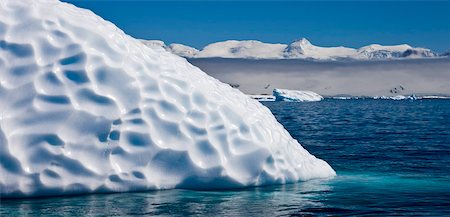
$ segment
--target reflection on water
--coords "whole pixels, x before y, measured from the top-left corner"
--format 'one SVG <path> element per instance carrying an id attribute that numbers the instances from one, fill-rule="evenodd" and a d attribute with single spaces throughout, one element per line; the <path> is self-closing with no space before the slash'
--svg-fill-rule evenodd
<path id="1" fill-rule="evenodd" d="M 52 215 L 56 213 L 71 216 L 78 215 L 85 216 L 102 214 L 106 216 L 155 215 L 184 216 L 189 215 L 266 216 L 306 215 L 310 214 L 319 215 L 353 215 L 357 214 L 378 215 L 391 215 L 395 214 L 414 215 L 426 214 L 439 215 L 449 215 L 450 191 L 447 179 L 433 179 L 427 180 L 411 177 L 402 177 L 384 176 L 373 174 L 340 174 L 337 178 L 325 180 L 315 180 L 293 184 L 277 186 L 269 186 L 230 191 L 200 191 L 178 190 L 153 191 L 136 193 L 108 194 L 53 198 L 41 198 L 21 200 L 10 200 L 2 201 L 1 214 L 6 216 L 39 215 Z"/>
<path id="2" fill-rule="evenodd" d="M 262 216 L 285 215 L 298 212 L 304 209 L 324 206 L 317 199 L 320 195 L 331 191 L 331 186 L 327 184 L 327 180 L 316 180 L 308 182 L 279 186 L 270 186 L 230 191 L 200 191 L 178 190 L 153 191 L 137 193 L 113 194 L 101 194 L 82 196 L 51 198 L 40 198 L 21 200 L 12 200 L 2 201 L 2 214 L 9 215 L 49 215 L 57 213 L 63 215 L 97 215 L 101 212 L 105 215 L 117 215 L 121 216 L 136 215 L 202 215 L 206 214 L 215 215 L 243 216 L 248 215 Z"/>

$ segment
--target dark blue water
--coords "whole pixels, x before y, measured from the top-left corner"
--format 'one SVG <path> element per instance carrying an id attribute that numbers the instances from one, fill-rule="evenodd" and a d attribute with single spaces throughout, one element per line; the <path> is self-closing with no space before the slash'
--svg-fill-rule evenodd
<path id="1" fill-rule="evenodd" d="M 346 216 L 350 215 L 385 216 L 399 215 L 410 216 L 450 216 L 450 100 L 391 101 L 375 100 L 326 100 L 321 102 L 311 103 L 285 103 L 279 102 L 265 103 L 273 112 L 277 118 L 301 144 L 313 154 L 329 162 L 339 175 L 335 178 L 328 180 L 317 180 L 281 186 L 271 186 L 231 191 L 218 192 L 175 190 L 117 194 L 89 195 L 84 196 L 1 201 L 0 216 L 43 215 L 111 216 L 154 215 L 179 216 L 193 215 L 220 216 L 282 216 L 293 215 Z"/>

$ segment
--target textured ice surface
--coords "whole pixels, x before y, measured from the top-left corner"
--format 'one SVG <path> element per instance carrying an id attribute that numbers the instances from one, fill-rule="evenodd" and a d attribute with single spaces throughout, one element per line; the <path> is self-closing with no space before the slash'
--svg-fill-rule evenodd
<path id="1" fill-rule="evenodd" d="M 0 190 L 2 197 L 11 197 L 99 192 L 118 192 L 155 189 L 182 188 L 199 189 L 217 189 L 283 183 L 333 176 L 336 172 L 324 161 L 316 158 L 301 147 L 277 121 L 268 109 L 253 99 L 207 75 L 181 58 L 161 49 L 148 47 L 127 35 L 115 26 L 89 11 L 59 1 L 1 0 L 0 5 Z"/>
<path id="2" fill-rule="evenodd" d="M 295 90 L 279 89 L 274 89 L 273 92 L 273 96 L 275 96 L 275 101 L 280 101 L 301 102 L 309 102 L 320 101 L 324 99 L 322 96 L 314 92 L 310 91 Z"/>

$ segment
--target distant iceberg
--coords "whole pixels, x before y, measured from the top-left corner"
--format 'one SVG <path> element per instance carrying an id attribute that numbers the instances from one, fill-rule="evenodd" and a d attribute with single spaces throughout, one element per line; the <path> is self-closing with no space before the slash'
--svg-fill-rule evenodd
<path id="1" fill-rule="evenodd" d="M 96 192 L 119 192 L 177 188 L 210 190 L 274 184 L 280 184 L 334 176 L 336 172 L 324 161 L 317 158 L 304 149 L 275 118 L 269 109 L 235 89 L 209 76 L 186 60 L 160 48 L 161 42 L 155 41 L 146 46 L 88 10 L 54 0 L 1 0 L 0 8 L 0 197 L 23 197 L 89 193 Z"/>
<path id="2" fill-rule="evenodd" d="M 356 96 L 335 96 L 331 97 L 327 97 L 327 99 L 342 100 L 351 100 L 364 99 L 364 97 Z"/>
<path id="3" fill-rule="evenodd" d="M 323 100 L 324 98 L 320 95 L 314 92 L 310 91 L 295 90 L 279 89 L 274 89 L 273 92 L 273 96 L 275 96 L 275 101 L 279 101 L 300 102 L 314 102 Z"/>
<path id="4" fill-rule="evenodd" d="M 373 97 L 373 99 L 390 100 L 416 100 L 419 98 L 415 96 L 417 95 L 412 94 L 414 95 L 407 96 L 403 95 L 389 96 L 377 96 Z"/>
<path id="5" fill-rule="evenodd" d="M 450 96 L 434 95 L 424 95 L 426 96 L 421 96 L 417 98 L 419 99 L 450 99 Z"/>

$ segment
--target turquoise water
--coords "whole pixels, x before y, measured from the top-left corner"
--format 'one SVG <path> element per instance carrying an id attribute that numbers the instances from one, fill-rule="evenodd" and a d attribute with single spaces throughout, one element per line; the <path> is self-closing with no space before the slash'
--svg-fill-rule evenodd
<path id="1" fill-rule="evenodd" d="M 426 215 L 431 216 L 450 216 L 450 100 L 391 101 L 373 100 L 326 100 L 321 102 L 311 103 L 297 103 L 269 102 L 264 104 L 270 108 L 277 118 L 301 144 L 313 154 L 329 162 L 338 173 L 336 178 L 325 180 L 316 180 L 281 186 L 269 186 L 231 191 L 202 191 L 172 190 L 135 193 L 88 195 L 69 197 L 44 198 L 1 201 L 0 216 L 38 215 L 101 216 L 165 215 L 170 216 L 200 215 L 205 216 L 286 216 L 295 215 L 344 216 L 348 215 L 387 216 L 397 215 L 412 216 Z"/>

